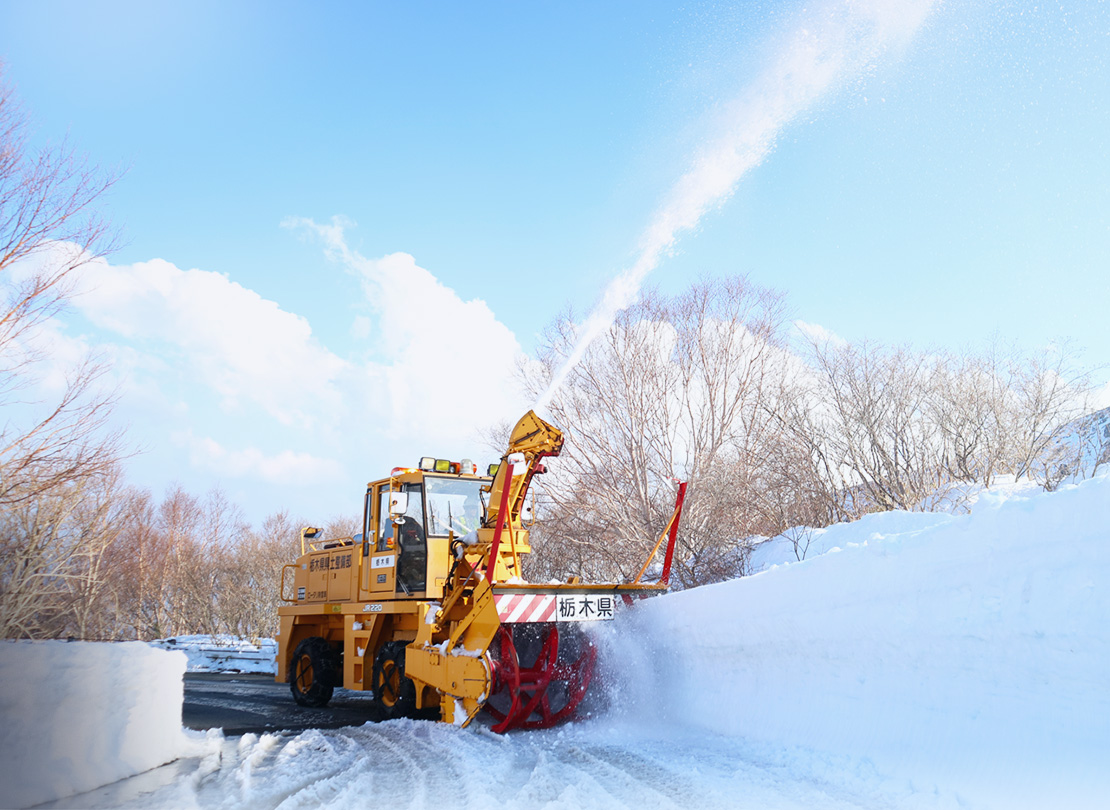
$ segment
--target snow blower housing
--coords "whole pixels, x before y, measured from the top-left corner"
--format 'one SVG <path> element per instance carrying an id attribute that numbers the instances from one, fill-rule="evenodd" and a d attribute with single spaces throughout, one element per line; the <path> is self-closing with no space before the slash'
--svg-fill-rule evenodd
<path id="1" fill-rule="evenodd" d="M 466 726 L 483 707 L 494 719 L 493 729 L 544 728 L 573 717 L 589 688 L 597 653 L 580 629 L 582 622 L 611 620 L 619 605 L 666 590 L 685 484 L 680 484 L 675 512 L 634 582 L 618 584 L 526 583 L 521 576 L 521 558 L 529 552 L 527 495 L 533 476 L 544 472 L 543 458 L 560 454 L 563 434 L 530 411 L 517 423 L 502 461 L 480 477 L 474 464 L 424 457 L 416 468 L 395 468 L 389 477 L 367 485 L 362 535 L 325 541 L 317 528 L 302 529 L 302 557 L 283 568 L 277 660 L 277 681 L 289 681 L 295 701 L 304 706 L 324 706 L 336 687 L 372 691 L 377 712 L 385 718 L 419 715 Z M 668 542 L 662 574 L 655 584 L 640 581 L 666 538 Z"/>

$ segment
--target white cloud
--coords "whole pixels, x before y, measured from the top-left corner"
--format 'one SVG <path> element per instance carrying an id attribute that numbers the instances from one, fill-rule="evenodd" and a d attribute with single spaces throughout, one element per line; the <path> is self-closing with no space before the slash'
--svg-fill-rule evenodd
<path id="1" fill-rule="evenodd" d="M 311 425 L 320 407 L 305 400 L 305 391 L 334 405 L 341 401 L 336 380 L 347 371 L 347 364 L 316 341 L 308 321 L 220 274 L 196 269 L 183 270 L 161 258 L 129 265 L 111 265 L 102 259 L 90 263 L 83 273 L 82 292 L 73 302 L 92 323 L 135 342 L 157 341 L 180 348 L 182 361 L 197 377 L 220 394 L 229 407 L 249 400 L 262 407 L 281 423 Z"/>
<path id="2" fill-rule="evenodd" d="M 519 416 L 524 407 L 512 374 L 521 348 L 512 332 L 497 319 L 483 300 L 465 300 L 402 252 L 370 260 L 346 248 L 341 221 L 325 226 L 300 222 L 323 240 L 327 253 L 360 281 L 365 298 L 343 347 L 326 347 L 314 334 L 309 321 L 219 273 L 181 269 L 162 258 L 120 266 L 98 259 L 82 268 L 80 292 L 72 300 L 72 310 L 44 323 L 35 338 L 48 367 L 45 381 L 56 387 L 68 368 L 89 350 L 104 355 L 111 369 L 108 387 L 118 389 L 116 424 L 127 425 L 128 440 L 144 450 L 142 485 L 156 489 L 185 475 L 190 487 L 203 490 L 215 478 L 235 478 L 260 502 L 247 505 L 260 514 L 275 504 L 346 502 L 338 493 L 348 485 L 345 470 L 355 470 L 363 482 L 428 453 L 485 458 L 479 432 L 493 423 Z"/>
<path id="3" fill-rule="evenodd" d="M 498 320 L 483 299 L 465 300 L 417 263 L 412 255 L 398 252 L 371 260 L 348 247 L 343 230 L 350 223 L 338 217 L 326 226 L 309 219 L 289 218 L 282 225 L 306 229 L 322 240 L 328 255 L 361 280 L 367 304 L 376 316 L 372 324 L 356 324 L 366 330 L 379 361 L 367 362 L 358 368 L 365 395 L 360 399 L 382 420 L 378 425 L 392 438 L 412 437 L 427 442 L 445 442 L 473 435 L 476 430 L 506 418 L 519 416 L 525 406 L 512 376 L 521 349 L 513 332 Z"/>
<path id="4" fill-rule="evenodd" d="M 373 325 L 371 319 L 360 315 L 355 317 L 350 328 L 349 332 L 352 338 L 359 340 L 366 339 L 371 335 Z"/>
<path id="5" fill-rule="evenodd" d="M 848 342 L 834 332 L 818 324 L 809 323 L 802 320 L 794 320 L 792 323 L 801 335 L 809 341 L 818 344 L 831 344 L 834 346 L 846 346 Z"/>
<path id="6" fill-rule="evenodd" d="M 1105 385 L 1096 389 L 1094 397 L 1094 403 L 1093 407 L 1097 410 L 1110 407 L 1110 380 Z"/>
<path id="7" fill-rule="evenodd" d="M 270 483 L 280 485 L 298 485 L 310 480 L 316 484 L 342 480 L 342 465 L 334 460 L 322 458 L 308 453 L 285 450 L 271 456 L 252 446 L 238 450 L 229 450 L 212 438 L 198 438 L 188 435 L 186 439 L 191 463 L 196 467 L 232 478 L 258 478 Z"/>

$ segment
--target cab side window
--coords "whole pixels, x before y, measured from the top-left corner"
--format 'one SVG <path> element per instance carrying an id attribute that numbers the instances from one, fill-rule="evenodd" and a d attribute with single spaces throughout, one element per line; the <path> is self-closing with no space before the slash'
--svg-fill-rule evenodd
<path id="1" fill-rule="evenodd" d="M 379 519 L 377 537 L 376 552 L 382 552 L 389 550 L 393 536 L 393 525 L 389 511 L 389 499 L 390 491 L 388 485 L 379 487 L 378 500 L 378 513 Z"/>
<path id="2" fill-rule="evenodd" d="M 376 551 L 383 552 L 395 547 L 395 522 L 415 523 L 420 529 L 421 537 L 423 533 L 424 518 L 423 505 L 423 487 L 419 484 L 405 484 L 402 490 L 408 494 L 407 507 L 403 516 L 392 516 L 389 511 L 390 495 L 390 490 L 388 485 L 379 486 L 378 497 L 379 504 L 378 511 L 379 519 L 378 526 Z"/>
<path id="3" fill-rule="evenodd" d="M 397 565 L 397 581 L 398 589 L 407 594 L 423 591 L 426 586 L 427 548 L 424 523 L 423 487 L 419 484 L 406 484 L 403 490 L 407 495 L 407 506 L 405 514 L 399 517 L 394 525 L 397 535 L 398 558 Z"/>

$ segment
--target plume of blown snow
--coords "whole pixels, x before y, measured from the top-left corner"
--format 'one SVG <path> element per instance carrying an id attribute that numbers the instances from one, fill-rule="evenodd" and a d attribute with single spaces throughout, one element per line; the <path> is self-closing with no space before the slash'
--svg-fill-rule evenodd
<path id="1" fill-rule="evenodd" d="M 545 407 L 593 342 L 611 326 L 616 315 L 635 301 L 643 281 L 674 247 L 681 235 L 694 229 L 707 212 L 726 203 L 741 179 L 766 159 L 782 131 L 800 115 L 870 69 L 886 53 L 905 48 L 923 24 L 934 4 L 933 0 L 872 0 L 868 2 L 842 2 L 827 2 L 804 14 L 770 63 L 724 111 L 715 136 L 709 137 L 690 167 L 674 185 L 642 235 L 634 263 L 610 282 L 598 304 L 580 327 L 578 341 L 534 407 Z"/>

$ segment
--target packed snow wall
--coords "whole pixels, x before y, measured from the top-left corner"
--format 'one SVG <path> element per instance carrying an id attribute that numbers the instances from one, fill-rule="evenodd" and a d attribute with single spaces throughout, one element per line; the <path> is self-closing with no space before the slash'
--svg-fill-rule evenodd
<path id="1" fill-rule="evenodd" d="M 1097 807 L 1110 789 L 1110 557 L 1110 479 L 1102 478 L 1057 492 L 1032 495 L 984 493 L 970 515 L 948 516 L 888 513 L 836 528 L 842 544 L 819 556 L 741 579 L 642 602 L 607 634 L 615 708 L 633 721 L 693 727 L 782 749 L 795 748 L 868 760 L 882 773 L 952 791 L 976 805 L 1006 807 Z"/>
<path id="2" fill-rule="evenodd" d="M 181 722 L 186 655 L 179 652 L 166 652 L 138 642 L 114 644 L 103 643 L 44 641 L 2 641 L 0 649 L 0 715 L 0 783 L 3 787 L 2 806 L 22 808 L 83 792 L 150 769 L 178 758 L 187 743 Z"/>

